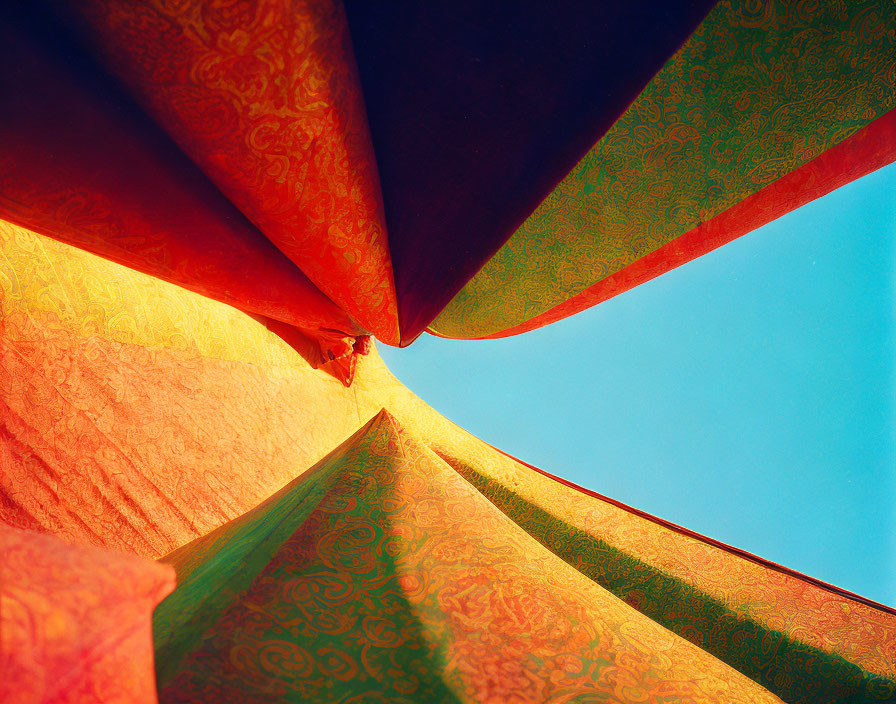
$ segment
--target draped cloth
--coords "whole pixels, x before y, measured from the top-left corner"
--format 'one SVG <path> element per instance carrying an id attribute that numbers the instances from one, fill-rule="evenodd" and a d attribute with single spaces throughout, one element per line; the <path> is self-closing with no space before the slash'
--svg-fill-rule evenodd
<path id="1" fill-rule="evenodd" d="M 896 701 L 896 611 L 629 508 L 509 457 L 442 418 L 388 373 L 371 340 L 406 346 L 424 331 L 464 338 L 504 337 L 554 322 L 682 264 L 896 158 L 896 34 L 889 0 L 813 3 L 678 0 L 659 10 L 632 3 L 416 3 L 400 11 L 387 2 L 92 0 L 54 3 L 13 1 L 0 7 L 0 33 L 8 60 L 0 68 L 0 507 L 2 693 L 14 701 L 265 701 Z"/>
<path id="2" fill-rule="evenodd" d="M 715 6 L 694 33 L 666 63 L 624 113 L 442 311 L 430 328 L 440 335 L 464 338 L 501 337 L 521 333 L 572 315 L 695 258 L 896 159 L 896 82 L 893 71 L 896 43 L 892 5 L 882 2 L 796 4 L 781 2 L 722 2 Z"/>
<path id="3" fill-rule="evenodd" d="M 93 0 L 61 3 L 7 3 L 0 26 L 11 59 L 0 77 L 3 95 L 16 96 L 0 112 L 0 214 L 6 220 L 68 242 L 261 316 L 318 366 L 356 354 L 354 339 L 370 333 L 387 344 L 408 344 L 427 328 L 439 335 L 469 339 L 521 333 L 575 313 L 694 258 L 895 159 L 892 7 L 887 0 L 808 4 L 681 0 L 655 8 L 627 3 L 521 3 L 491 7 L 474 2 L 420 2 L 407 11 L 389 3 L 277 0 L 254 3 Z M 340 375 L 350 382 L 352 364 L 344 362 Z"/>
<path id="4" fill-rule="evenodd" d="M 0 525 L 0 544 L 4 558 L 0 567 L 0 617 L 2 621 L 0 662 L 3 673 L 0 690 L 3 701 L 30 704 L 45 702 L 76 704 L 95 702 L 149 704 L 156 702 L 153 671 L 152 610 L 174 587 L 174 572 L 170 567 L 140 558 L 90 546 L 70 546 L 56 538 Z"/>
<path id="5" fill-rule="evenodd" d="M 0 336 L 0 520 L 20 534 L 53 533 L 67 541 L 159 559 L 177 570 L 179 586 L 154 613 L 155 662 L 160 701 L 328 701 L 349 695 L 383 700 L 536 701 L 592 696 L 651 701 L 887 701 L 896 695 L 896 614 L 893 610 L 656 519 L 533 469 L 466 433 L 422 402 L 388 372 L 374 350 L 360 358 L 351 389 L 311 366 L 262 324 L 218 302 L 8 224 L 0 227 L 2 302 Z M 36 563 L 16 560 L 17 580 Z"/>

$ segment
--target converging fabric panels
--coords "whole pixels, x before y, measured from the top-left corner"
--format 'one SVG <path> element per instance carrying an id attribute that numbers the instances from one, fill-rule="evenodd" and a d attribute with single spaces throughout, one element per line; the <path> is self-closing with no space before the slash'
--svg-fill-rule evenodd
<path id="1" fill-rule="evenodd" d="M 5 94 L 17 97 L 0 112 L 0 212 L 9 220 L 206 294 L 268 320 L 319 366 L 354 355 L 355 341 L 368 333 L 389 344 L 408 344 L 427 328 L 436 334 L 468 338 L 505 336 L 558 320 L 685 262 L 894 159 L 893 9 L 886 0 L 827 3 L 676 2 L 657 7 L 626 3 L 413 3 L 408 6 L 373 2 L 135 3 L 109 2 L 8 3 L 2 24 L 12 61 L 0 76 Z M 352 366 L 344 361 L 341 376 L 350 380 Z"/>
<path id="2" fill-rule="evenodd" d="M 893 610 L 687 531 L 561 481 L 497 451 L 442 417 L 395 380 L 372 349 L 360 358 L 352 389 L 310 365 L 263 325 L 223 304 L 14 226 L 0 227 L 0 499 L 3 551 L 3 657 L 19 675 L 10 684 L 22 701 L 51 701 L 53 671 L 71 671 L 70 691 L 107 691 L 110 695 L 69 701 L 140 701 L 155 669 L 161 702 L 347 700 L 574 701 L 576 697 L 615 697 L 622 701 L 891 701 L 896 694 L 896 614 Z M 150 561 L 157 558 L 176 570 L 178 587 L 154 612 L 154 656 L 148 647 L 151 608 L 173 587 L 171 571 Z M 134 643 L 127 673 L 119 667 L 118 637 Z"/>
<path id="3" fill-rule="evenodd" d="M 373 342 L 405 347 L 423 333 L 471 339 L 514 335 L 562 319 L 678 266 L 896 158 L 896 11 L 890 0 L 830 3 L 679 0 L 672 2 L 363 2 L 359 0 L 68 0 L 53 2 L 12 0 L 0 10 L 0 345 L 0 692 L 9 702 L 586 702 L 896 702 L 896 610 L 639 512 L 516 460 L 467 433 L 426 405 L 387 371 Z"/>

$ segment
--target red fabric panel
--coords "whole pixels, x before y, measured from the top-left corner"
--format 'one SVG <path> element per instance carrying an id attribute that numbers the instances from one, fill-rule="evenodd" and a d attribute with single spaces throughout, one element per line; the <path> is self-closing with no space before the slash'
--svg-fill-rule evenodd
<path id="1" fill-rule="evenodd" d="M 69 545 L 53 537 L 0 525 L 0 644 L 0 701 L 21 704 L 155 704 L 156 693 L 151 622 L 153 607 L 175 587 L 174 570 L 167 565 L 94 547 Z"/>
<path id="2" fill-rule="evenodd" d="M 15 96 L 0 108 L 0 217 L 229 304 L 300 328 L 320 343 L 324 357 L 339 356 L 351 351 L 352 337 L 363 331 L 235 209 L 157 127 L 125 100 L 91 65 L 47 26 L 37 26 L 32 17 L 0 17 L 0 32 L 10 70 L 0 71 L 0 90 L 4 96 Z"/>
<path id="3" fill-rule="evenodd" d="M 529 320 L 525 323 L 479 339 L 493 339 L 507 337 L 539 328 L 575 314 L 615 296 L 713 250 L 776 219 L 801 206 L 896 160 L 896 111 L 891 111 L 836 146 L 732 207 L 625 268 L 611 275 L 550 310 Z"/>
<path id="4" fill-rule="evenodd" d="M 342 5 L 335 0 L 263 0 L 240 3 L 224 0 L 179 3 L 96 0 L 69 3 L 86 22 L 91 51 L 96 48 L 107 68 L 127 85 L 141 104 L 221 190 L 271 241 L 296 263 L 323 292 L 381 341 L 398 344 L 397 305 L 375 160 L 369 136 L 361 91 Z"/>

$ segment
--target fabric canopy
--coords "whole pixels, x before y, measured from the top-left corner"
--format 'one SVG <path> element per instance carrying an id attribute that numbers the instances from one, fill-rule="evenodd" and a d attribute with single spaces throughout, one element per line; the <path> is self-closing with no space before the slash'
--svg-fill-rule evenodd
<path id="1" fill-rule="evenodd" d="M 530 330 L 574 314 L 709 251 L 896 159 L 896 84 L 892 75 L 896 45 L 892 4 L 882 0 L 813 4 L 720 2 L 603 137 L 439 315 L 431 327 L 439 335 L 464 338 L 501 337 Z"/>
<path id="2" fill-rule="evenodd" d="M 415 3 L 262 1 L 258 2 L 131 3 L 130 2 L 8 3 L 2 21 L 12 60 L 0 79 L 5 94 L 17 97 L 0 115 L 0 214 L 7 220 L 72 243 L 266 318 L 316 365 L 352 356 L 356 338 L 371 333 L 386 344 L 409 344 L 426 328 L 439 335 L 473 338 L 513 335 L 565 317 L 687 261 L 895 158 L 892 9 L 886 0 L 862 0 L 844 5 L 683 1 L 657 8 L 628 3 Z M 350 380 L 350 362 L 338 374 Z"/>
<path id="3" fill-rule="evenodd" d="M 896 610 L 662 521 L 516 460 L 461 430 L 390 375 L 372 344 L 408 345 L 423 331 L 465 339 L 512 335 L 561 319 L 694 258 L 896 158 L 896 18 L 890 0 L 827 3 L 675 1 L 658 8 L 635 3 L 340 2 L 336 0 L 14 1 L 0 6 L 0 35 L 8 58 L 0 68 L 0 518 L 0 635 L 3 697 L 24 702 L 389 701 L 896 702 Z"/>
<path id="4" fill-rule="evenodd" d="M 352 389 L 307 363 L 255 320 L 215 301 L 10 225 L 0 227 L 2 306 L 0 385 L 0 521 L 21 531 L 51 532 L 67 540 L 157 558 L 177 568 L 179 586 L 155 614 L 156 665 L 162 701 L 263 700 L 270 696 L 332 700 L 335 692 L 415 700 L 425 693 L 468 701 L 510 697 L 544 702 L 552 692 L 628 693 L 629 698 L 722 701 L 887 701 L 896 695 L 896 611 L 672 525 L 566 483 L 505 455 L 465 432 L 419 400 L 389 373 L 373 350 L 360 359 Z"/>

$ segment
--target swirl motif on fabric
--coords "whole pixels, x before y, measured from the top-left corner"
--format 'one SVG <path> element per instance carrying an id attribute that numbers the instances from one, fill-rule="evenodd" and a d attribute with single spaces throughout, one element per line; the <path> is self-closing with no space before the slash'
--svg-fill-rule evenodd
<path id="1" fill-rule="evenodd" d="M 890 0 L 863 0 L 847 3 L 782 2 L 755 3 L 723 0 L 618 121 L 453 300 L 430 327 L 437 333 L 449 337 L 472 338 L 495 335 L 544 313 L 709 220 L 851 136 L 896 107 L 896 73 L 892 70 L 896 46 Z M 780 211 L 780 203 L 757 203 L 757 207 Z"/>

